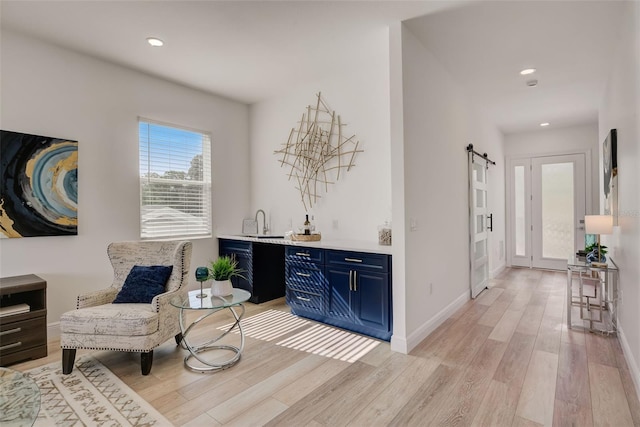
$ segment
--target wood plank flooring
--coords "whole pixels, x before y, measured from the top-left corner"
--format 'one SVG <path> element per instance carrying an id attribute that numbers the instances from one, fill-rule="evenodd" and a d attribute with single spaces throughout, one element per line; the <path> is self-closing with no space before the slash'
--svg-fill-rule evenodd
<path id="1" fill-rule="evenodd" d="M 94 356 L 177 426 L 437 426 L 640 426 L 640 404 L 617 338 L 566 329 L 566 273 L 523 269 L 507 269 L 479 298 L 466 304 L 407 355 L 391 352 L 388 343 L 381 343 L 354 364 L 279 346 L 274 342 L 297 334 L 295 330 L 272 341 L 248 338 L 242 359 L 236 366 L 215 374 L 194 373 L 185 369 L 182 363 L 185 352 L 171 341 L 156 349 L 151 376 L 140 376 L 139 355 L 114 352 L 91 352 Z M 50 342 L 49 357 L 12 366 L 23 370 L 60 360 L 59 342 Z M 260 305 L 248 304 L 245 318 L 269 310 L 289 311 L 281 299 Z M 221 312 L 206 320 L 208 328 L 224 325 L 231 320 L 230 314 Z M 203 338 L 212 331 L 206 329 L 198 332 Z"/>

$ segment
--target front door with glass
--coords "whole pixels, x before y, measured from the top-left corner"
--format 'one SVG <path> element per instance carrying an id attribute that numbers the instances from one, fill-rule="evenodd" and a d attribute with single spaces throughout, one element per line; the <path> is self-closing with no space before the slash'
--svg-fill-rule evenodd
<path id="1" fill-rule="evenodd" d="M 583 223 L 586 205 L 585 170 L 585 154 L 572 154 L 512 160 L 510 166 L 510 231 L 511 247 L 510 251 L 511 265 L 562 270 L 566 268 L 566 262 L 584 242 L 584 230 Z"/>

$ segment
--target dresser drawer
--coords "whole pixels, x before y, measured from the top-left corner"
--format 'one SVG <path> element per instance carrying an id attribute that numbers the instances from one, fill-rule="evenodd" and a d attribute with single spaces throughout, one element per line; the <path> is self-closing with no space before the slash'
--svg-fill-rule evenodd
<path id="1" fill-rule="evenodd" d="M 367 270 L 381 272 L 388 272 L 389 268 L 389 256 L 382 254 L 365 253 L 344 251 L 335 251 L 328 251 L 327 260 L 327 265 L 344 267 L 349 268 L 356 268 L 360 270 Z"/>
<path id="2" fill-rule="evenodd" d="M 3 356 L 41 345 L 46 344 L 46 317 L 38 317 L 32 319 L 8 323 L 2 323 L 0 326 L 0 352 Z"/>
<path id="3" fill-rule="evenodd" d="M 287 291 L 287 302 L 290 306 L 299 307 L 303 309 L 315 311 L 319 312 L 323 312 L 323 298 L 322 294 L 308 292 L 304 292 L 295 290 L 289 288 Z"/>
<path id="4" fill-rule="evenodd" d="M 307 292 L 316 292 L 321 293 L 325 287 L 325 278 L 323 269 L 317 267 L 313 264 L 308 264 L 308 266 L 292 265 L 287 265 L 286 283 L 288 287 L 293 288 Z"/>
<path id="5" fill-rule="evenodd" d="M 302 247 L 288 246 L 285 253 L 286 258 L 287 262 L 305 262 L 316 263 L 320 264 L 324 263 L 324 250 L 322 249 Z"/>

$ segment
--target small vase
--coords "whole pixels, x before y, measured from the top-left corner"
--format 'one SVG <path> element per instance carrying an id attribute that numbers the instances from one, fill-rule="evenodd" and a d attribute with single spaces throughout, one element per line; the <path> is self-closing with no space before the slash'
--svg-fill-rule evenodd
<path id="1" fill-rule="evenodd" d="M 588 253 L 586 258 L 588 262 L 606 262 L 606 258 L 605 254 L 601 253 L 600 254 L 600 258 L 598 261 L 598 250 L 596 249 L 589 253 Z"/>
<path id="2" fill-rule="evenodd" d="M 211 294 L 214 296 L 227 296 L 232 294 L 233 288 L 230 280 L 213 280 L 211 287 Z"/>

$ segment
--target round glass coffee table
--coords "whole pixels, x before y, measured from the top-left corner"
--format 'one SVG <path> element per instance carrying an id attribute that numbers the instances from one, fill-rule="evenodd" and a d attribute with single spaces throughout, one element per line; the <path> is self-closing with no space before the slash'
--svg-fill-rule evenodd
<path id="1" fill-rule="evenodd" d="M 210 289 L 204 289 L 205 297 L 199 298 L 200 290 L 189 292 L 187 296 L 176 296 L 169 302 L 181 310 L 180 325 L 182 336 L 181 346 L 190 352 L 184 359 L 185 367 L 198 372 L 208 372 L 226 369 L 234 365 L 240 360 L 244 346 L 245 338 L 240 321 L 245 311 L 243 303 L 247 301 L 251 295 L 248 291 L 234 288 L 232 294 L 227 296 L 212 296 Z M 201 343 L 195 343 L 190 340 L 189 335 L 202 321 L 215 313 L 228 308 L 235 320 L 230 326 L 211 339 Z M 202 353 L 210 351 L 229 351 L 233 354 L 230 358 L 211 361 L 202 357 Z M 219 341 L 237 328 L 240 342 L 238 346 L 219 343 Z M 200 310 L 204 313 L 189 325 L 185 325 L 185 310 Z M 199 364 L 193 360 L 197 360 Z"/>

